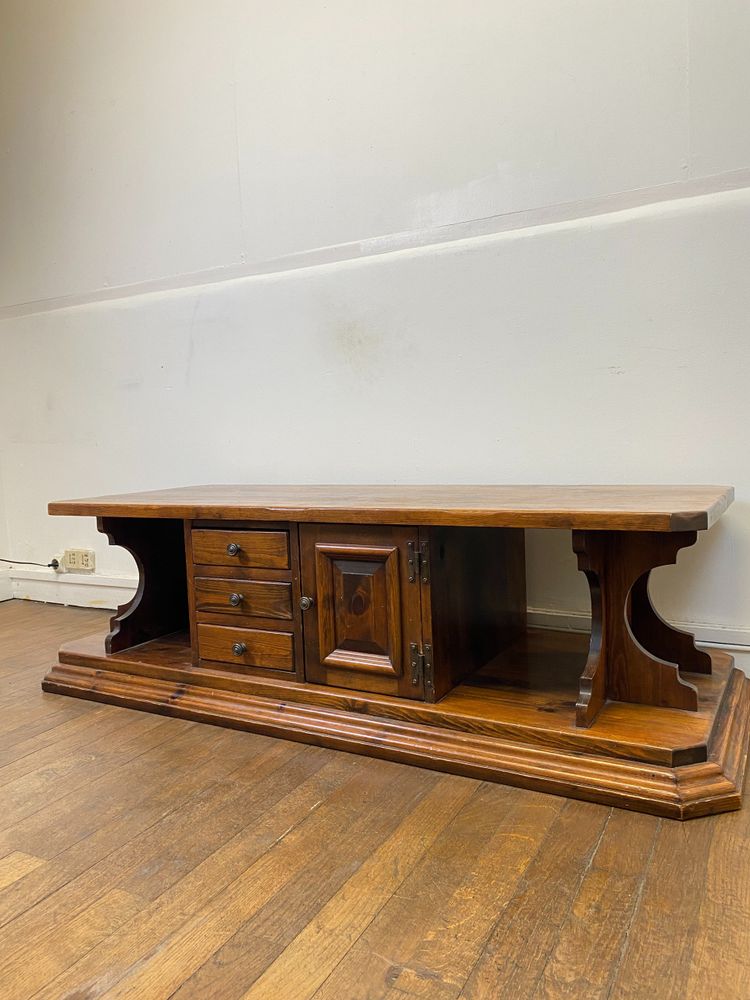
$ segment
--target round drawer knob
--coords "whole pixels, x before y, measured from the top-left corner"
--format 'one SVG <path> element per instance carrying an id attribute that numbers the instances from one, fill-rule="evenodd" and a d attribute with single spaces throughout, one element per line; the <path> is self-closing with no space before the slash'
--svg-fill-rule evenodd
<path id="1" fill-rule="evenodd" d="M 240 553 L 241 549 L 240 545 L 235 542 L 230 542 L 227 546 L 227 554 L 231 556 L 236 556 Z"/>
<path id="2" fill-rule="evenodd" d="M 244 598 L 242 594 L 234 592 L 230 594 L 228 599 L 229 603 L 232 607 L 239 607 L 241 604 Z"/>
<path id="3" fill-rule="evenodd" d="M 300 609 L 304 612 L 310 610 L 314 605 L 314 599 L 308 596 L 303 596 L 300 598 L 299 605 Z"/>
<path id="4" fill-rule="evenodd" d="M 240 656 L 244 655 L 247 651 L 247 645 L 243 642 L 235 642 L 232 646 L 232 651 L 235 656 Z"/>

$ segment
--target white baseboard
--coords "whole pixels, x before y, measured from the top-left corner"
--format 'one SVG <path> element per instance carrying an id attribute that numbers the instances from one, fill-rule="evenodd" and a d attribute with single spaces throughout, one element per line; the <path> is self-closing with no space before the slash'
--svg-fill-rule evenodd
<path id="1" fill-rule="evenodd" d="M 732 627 L 714 624 L 688 621 L 674 621 L 672 625 L 694 635 L 698 644 L 703 645 L 718 646 L 734 654 L 738 666 L 750 675 L 750 627 Z M 577 632 L 589 632 L 591 625 L 590 615 L 580 612 L 567 612 L 551 609 L 529 608 L 527 614 L 528 623 L 536 627 Z"/>
<path id="2" fill-rule="evenodd" d="M 591 619 L 588 614 L 577 612 L 566 612 L 557 610 L 528 607 L 527 612 L 527 620 L 529 625 L 537 627 L 566 631 L 581 632 L 589 632 L 591 625 Z"/>
<path id="3" fill-rule="evenodd" d="M 10 596 L 14 598 L 73 606 L 114 610 L 131 600 L 137 586 L 137 579 L 133 577 L 112 577 L 96 574 L 58 573 L 50 569 L 24 569 L 10 570 Z"/>
<path id="4" fill-rule="evenodd" d="M 692 633 L 698 642 L 708 646 L 723 646 L 729 649 L 750 649 L 750 626 L 717 625 L 707 622 L 673 621 L 674 627 Z M 551 608 L 528 608 L 528 625 L 536 625 L 540 628 L 559 629 L 566 632 L 588 632 L 591 627 L 591 616 L 579 611 L 558 611 Z"/>
<path id="5" fill-rule="evenodd" d="M 9 570 L 0 570 L 0 602 L 7 601 L 13 597 L 11 575 Z"/>

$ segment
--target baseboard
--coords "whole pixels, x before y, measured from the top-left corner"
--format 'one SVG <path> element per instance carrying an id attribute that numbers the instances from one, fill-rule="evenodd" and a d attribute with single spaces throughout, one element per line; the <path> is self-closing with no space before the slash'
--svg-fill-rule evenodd
<path id="1" fill-rule="evenodd" d="M 7 601 L 13 597 L 12 584 L 10 571 L 6 570 L 0 570 L 0 602 Z"/>
<path id="2" fill-rule="evenodd" d="M 750 647 L 750 627 L 735 627 L 703 622 L 670 620 L 675 627 L 687 631 L 695 635 L 697 641 L 702 644 L 746 648 Z M 589 631 L 591 624 L 590 616 L 581 612 L 572 612 L 529 607 L 528 612 L 528 621 L 530 625 L 558 630 L 573 631 Z"/>
<path id="3" fill-rule="evenodd" d="M 131 600 L 137 585 L 137 579 L 133 577 L 106 576 L 99 574 L 56 573 L 53 569 L 11 569 L 9 573 L 9 597 L 28 600 L 72 606 L 114 610 Z M 0 595 L 2 592 L 2 583 L 0 583 Z"/>
<path id="4" fill-rule="evenodd" d="M 591 616 L 580 612 L 570 612 L 548 609 L 529 607 L 527 611 L 528 625 L 556 630 L 578 632 L 590 632 L 591 624 Z"/>
<path id="5" fill-rule="evenodd" d="M 672 621 L 676 628 L 689 632 L 694 635 L 698 644 L 721 648 L 733 654 L 737 666 L 750 677 L 750 626 L 739 628 L 706 623 L 686 621 Z M 548 609 L 529 607 L 527 615 L 529 625 L 547 629 L 581 632 L 589 632 L 591 625 L 590 615 L 580 612 L 570 612 Z"/>

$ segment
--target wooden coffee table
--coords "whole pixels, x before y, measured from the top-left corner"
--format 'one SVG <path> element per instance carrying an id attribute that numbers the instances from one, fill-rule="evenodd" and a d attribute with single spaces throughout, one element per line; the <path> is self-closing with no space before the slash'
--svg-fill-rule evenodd
<path id="1" fill-rule="evenodd" d="M 133 554 L 141 576 L 135 597 L 112 618 L 110 634 L 66 645 L 43 682 L 44 690 L 219 724 L 683 819 L 739 808 L 750 721 L 750 683 L 725 651 L 696 648 L 692 636 L 663 621 L 651 603 L 647 586 L 651 569 L 675 562 L 679 552 L 712 526 L 733 500 L 732 488 L 709 486 L 207 486 L 51 503 L 50 514 L 97 516 L 100 531 Z M 527 627 L 523 528 L 570 528 L 578 565 L 591 586 L 591 635 Z"/>

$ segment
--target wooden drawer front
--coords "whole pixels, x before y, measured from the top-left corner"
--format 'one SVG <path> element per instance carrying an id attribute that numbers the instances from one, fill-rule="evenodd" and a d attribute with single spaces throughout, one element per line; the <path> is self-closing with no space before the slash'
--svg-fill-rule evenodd
<path id="1" fill-rule="evenodd" d="M 288 532 L 282 531 L 193 529 L 192 534 L 193 556 L 194 563 L 207 565 L 286 569 L 290 567 Z"/>
<path id="2" fill-rule="evenodd" d="M 199 624 L 197 628 L 200 659 L 225 662 L 229 664 L 269 668 L 275 670 L 294 671 L 293 637 L 292 633 Z M 238 646 L 244 646 L 244 650 L 240 651 Z"/>
<path id="3" fill-rule="evenodd" d="M 197 612 L 207 612 L 290 620 L 293 618 L 291 584 L 282 582 L 256 581 L 233 579 L 199 578 L 195 578 L 195 607 Z"/>

